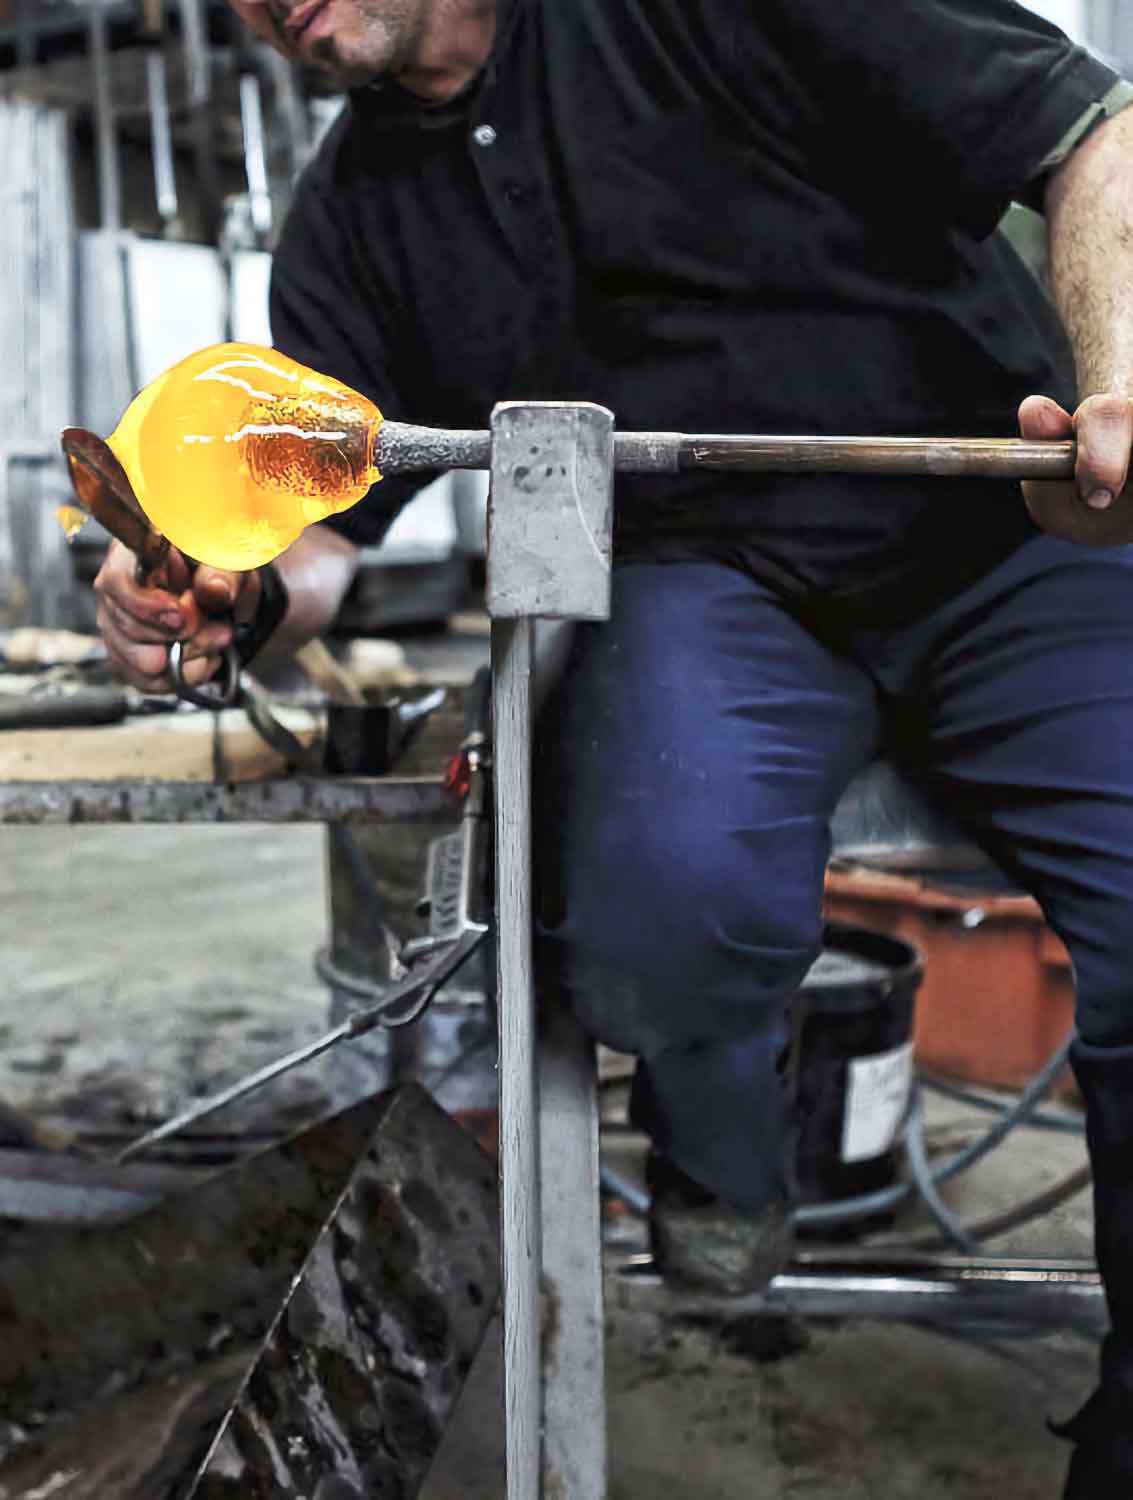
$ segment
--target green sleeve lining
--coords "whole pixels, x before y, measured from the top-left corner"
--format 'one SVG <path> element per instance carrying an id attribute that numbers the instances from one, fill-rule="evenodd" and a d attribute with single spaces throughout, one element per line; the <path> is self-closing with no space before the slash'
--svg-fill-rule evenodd
<path id="1" fill-rule="evenodd" d="M 1036 175 L 1040 178 L 1048 174 L 1063 163 L 1075 148 L 1079 146 L 1096 127 L 1104 121 L 1113 117 L 1133 103 L 1133 84 L 1125 80 L 1118 80 L 1101 99 L 1091 104 L 1068 129 L 1060 140 L 1040 163 Z"/>

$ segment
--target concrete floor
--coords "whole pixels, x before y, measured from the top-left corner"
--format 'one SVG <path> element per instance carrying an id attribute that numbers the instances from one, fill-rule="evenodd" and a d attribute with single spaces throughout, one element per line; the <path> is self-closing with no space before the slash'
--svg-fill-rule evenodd
<path id="1" fill-rule="evenodd" d="M 326 1017 L 326 995 L 312 973 L 311 955 L 327 934 L 321 828 L 0 828 L 0 935 L 6 975 L 0 1007 L 0 1099 L 83 1129 L 123 1133 L 317 1032 Z M 612 1277 L 608 1298 L 611 1500 L 654 1500 L 663 1487 L 712 1500 L 1058 1500 L 1065 1449 L 1044 1430 L 1046 1415 L 1066 1416 L 1089 1388 L 1095 1351 L 1072 1335 L 1008 1338 L 991 1347 L 906 1327 L 849 1321 L 808 1327 L 794 1352 L 769 1361 L 720 1326 L 675 1324 Z M 491 1340 L 480 1357 L 427 1485 L 427 1500 L 497 1500 L 501 1492 L 499 1350 Z M 1039 1189 L 1082 1160 L 1082 1147 L 1072 1136 L 1023 1130 L 949 1196 L 974 1217 Z M 996 1248 L 1060 1255 L 1088 1254 L 1088 1194 Z M 315 1067 L 243 1115 L 245 1124 L 266 1129 L 315 1113 L 328 1099 L 328 1076 Z M 934 1150 L 968 1139 L 986 1118 L 967 1108 L 935 1103 L 930 1121 Z"/>

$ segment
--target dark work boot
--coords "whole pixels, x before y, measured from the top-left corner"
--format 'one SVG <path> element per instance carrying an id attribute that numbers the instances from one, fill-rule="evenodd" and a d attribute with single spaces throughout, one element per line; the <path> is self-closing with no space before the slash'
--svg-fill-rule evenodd
<path id="1" fill-rule="evenodd" d="M 785 1201 L 775 1200 L 757 1212 L 740 1209 L 702 1187 L 655 1151 L 648 1159 L 646 1177 L 651 1194 L 650 1227 L 652 1254 L 659 1271 L 667 1281 L 733 1297 L 760 1291 L 789 1263 L 792 1249 L 791 1216 Z"/>
<path id="2" fill-rule="evenodd" d="M 1070 1060 L 1087 1107 L 1087 1134 L 1094 1179 L 1095 1237 L 1097 1257 L 1107 1296 L 1112 1326 L 1102 1346 L 1100 1387 L 1074 1419 L 1054 1430 L 1076 1444 L 1063 1500 L 1129 1500 L 1133 1495 L 1133 1047 L 1100 1048 L 1076 1042 Z"/>

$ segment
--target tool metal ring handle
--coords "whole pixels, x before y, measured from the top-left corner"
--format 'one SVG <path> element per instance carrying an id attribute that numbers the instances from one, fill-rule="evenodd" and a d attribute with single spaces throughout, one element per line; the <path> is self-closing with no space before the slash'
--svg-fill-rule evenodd
<path id="1" fill-rule="evenodd" d="M 222 666 L 218 675 L 199 686 L 190 685 L 184 678 L 184 643 L 176 640 L 169 649 L 169 670 L 177 695 L 182 699 L 195 705 L 212 710 L 235 706 L 239 700 L 241 665 L 235 646 L 230 643 L 222 653 Z"/>

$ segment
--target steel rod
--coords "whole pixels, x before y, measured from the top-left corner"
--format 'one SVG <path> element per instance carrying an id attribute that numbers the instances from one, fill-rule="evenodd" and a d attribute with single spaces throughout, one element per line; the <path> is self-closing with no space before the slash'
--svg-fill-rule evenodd
<path id="1" fill-rule="evenodd" d="M 238 1080 L 230 1086 L 190 1106 L 131 1142 L 110 1159 L 112 1165 L 122 1165 L 146 1153 L 155 1146 L 244 1097 L 289 1071 L 315 1059 L 339 1042 L 354 1035 L 345 1021 L 329 1032 Z"/>
<path id="2" fill-rule="evenodd" d="M 775 1278 L 764 1300 L 735 1308 L 736 1314 L 776 1313 L 804 1317 L 840 1317 L 885 1318 L 943 1324 L 999 1322 L 1047 1327 L 1074 1327 L 1098 1333 L 1106 1326 L 1104 1291 L 1098 1281 L 1054 1281 L 1041 1276 L 988 1277 L 978 1280 L 958 1280 L 930 1275 L 822 1273 L 802 1273 Z"/>
<path id="3" fill-rule="evenodd" d="M 119 1165 L 147 1152 L 153 1146 L 177 1134 L 289 1072 L 317 1058 L 341 1042 L 357 1039 L 384 1024 L 399 1028 L 418 1018 L 439 989 L 465 962 L 483 939 L 483 932 L 469 931 L 431 962 L 389 986 L 369 1004 L 350 1013 L 345 1020 L 313 1040 L 247 1074 L 207 1098 L 195 1102 L 180 1113 L 131 1142 L 112 1159 Z M 386 1017 L 390 1011 L 400 1011 L 396 1018 L 387 1022 Z M 409 1010 L 403 1011 L 407 1001 L 413 1004 Z"/>
<path id="4" fill-rule="evenodd" d="M 499 1135 L 507 1500 L 540 1500 L 542 1394 L 539 1299 L 542 1254 L 539 1120 L 537 1108 L 536 1039 L 532 944 L 531 855 L 531 765 L 533 621 L 525 617 L 492 621 L 496 849 L 499 1060 Z"/>
<path id="5" fill-rule="evenodd" d="M 817 472 L 1018 479 L 1056 479 L 1073 477 L 1075 448 L 1071 442 L 1030 442 L 1020 439 L 885 438 L 846 437 L 799 437 L 703 435 L 680 438 L 679 465 L 683 470 L 701 468 L 780 473 Z"/>
<path id="6" fill-rule="evenodd" d="M 619 432 L 614 437 L 615 467 L 620 472 L 675 473 L 683 469 L 709 469 L 764 473 L 834 473 L 1049 480 L 1073 477 L 1076 449 L 1073 442 L 1036 442 L 1012 438 L 843 437 Z M 389 421 L 382 424 L 376 438 L 375 461 L 380 471 L 391 473 L 438 469 L 478 469 L 490 467 L 492 437 L 488 431 L 436 429 Z"/>
<path id="7" fill-rule="evenodd" d="M 1062 1261 L 985 1256 L 919 1255 L 891 1256 L 881 1249 L 875 1252 L 862 1251 L 802 1256 L 762 1292 L 734 1299 L 668 1288 L 647 1256 L 632 1257 L 623 1264 L 620 1283 L 627 1294 L 661 1299 L 666 1307 L 680 1314 L 731 1318 L 769 1314 L 814 1317 L 884 1318 L 943 1324 L 1004 1322 L 1041 1327 L 1072 1327 L 1096 1335 L 1108 1323 L 1104 1291 L 1095 1265 L 1088 1261 Z"/>
<path id="8" fill-rule="evenodd" d="M 244 148 L 245 169 L 253 228 L 260 237 L 266 237 L 272 229 L 273 214 L 262 97 L 258 75 L 247 73 L 241 77 L 239 87 L 240 107 Z"/>
<path id="9" fill-rule="evenodd" d="M 168 228 L 177 218 L 179 213 L 165 55 L 159 48 L 151 47 L 146 54 L 146 72 L 150 114 L 152 156 L 156 207 L 163 224 Z"/>
<path id="10" fill-rule="evenodd" d="M 379 428 L 375 439 L 374 462 L 382 473 L 416 472 L 437 469 L 488 469 L 491 461 L 491 434 L 487 431 L 438 429 L 384 420 Z"/>

